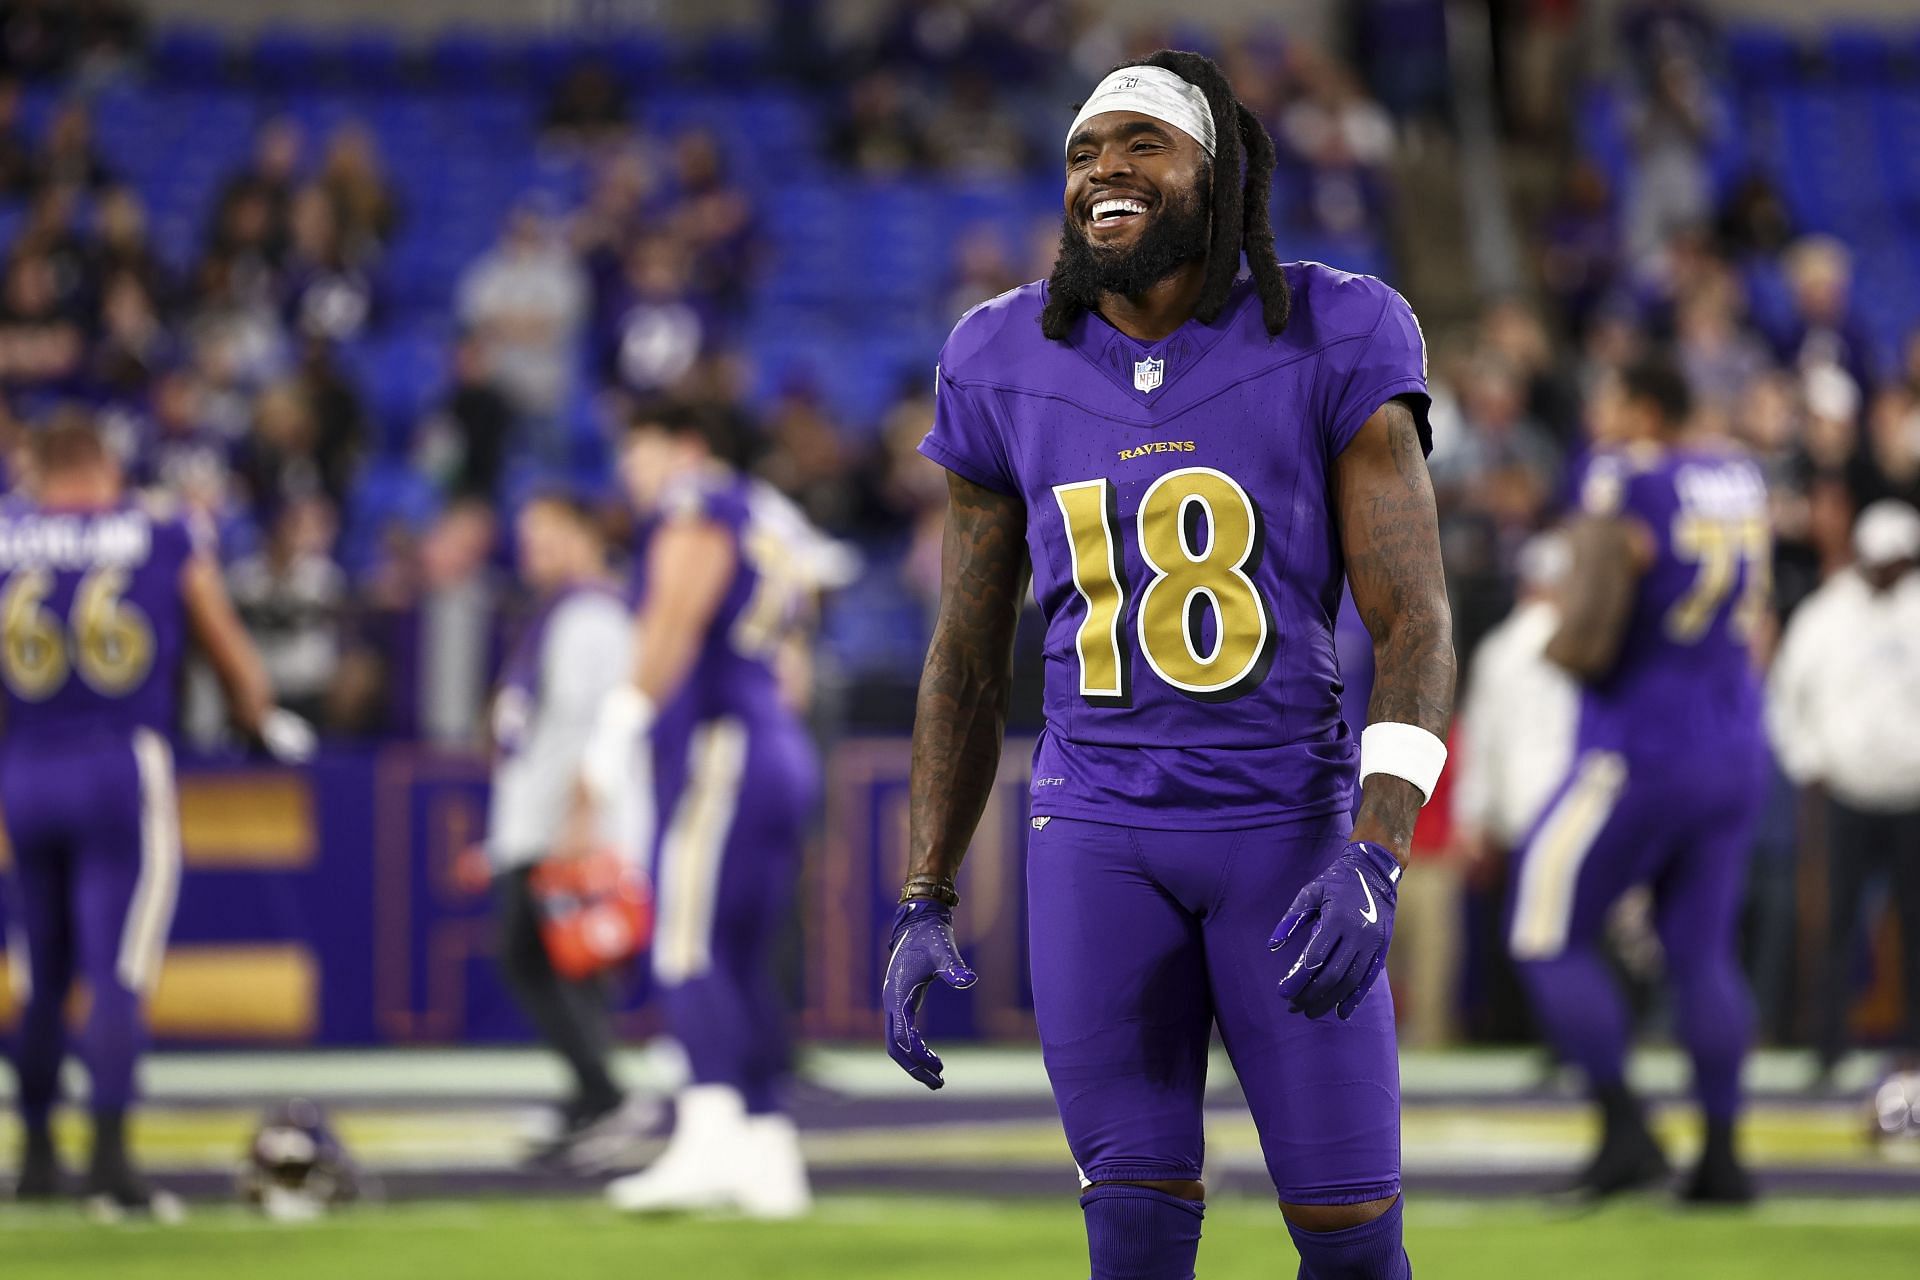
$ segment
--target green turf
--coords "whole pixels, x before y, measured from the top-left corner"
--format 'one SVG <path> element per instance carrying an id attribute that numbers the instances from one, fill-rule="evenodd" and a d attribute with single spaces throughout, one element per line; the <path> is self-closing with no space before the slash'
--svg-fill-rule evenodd
<path id="1" fill-rule="evenodd" d="M 0 1211 L 0 1271 L 10 1280 L 148 1280 L 181 1277 L 271 1277 L 275 1280 L 528 1280 L 532 1277 L 687 1277 L 691 1280 L 763 1280 L 767 1278 L 1068 1280 L 1086 1274 L 1078 1215 L 1071 1202 L 845 1198 L 825 1199 L 813 1219 L 797 1224 L 757 1224 L 717 1220 L 627 1221 L 588 1201 L 438 1203 L 362 1210 L 303 1227 L 274 1227 L 232 1209 L 204 1209 L 182 1227 L 94 1227 L 70 1211 Z M 1428 1201 L 1410 1204 L 1409 1242 L 1421 1280 L 1546 1276 L 1554 1280 L 1754 1280 L 1911 1275 L 1920 1257 L 1920 1204 L 1910 1201 L 1792 1201 L 1744 1213 L 1683 1214 L 1661 1204 L 1637 1203 L 1573 1216 L 1528 1203 Z M 1252 1201 L 1227 1201 L 1210 1207 L 1199 1269 L 1202 1277 L 1274 1280 L 1291 1275 L 1289 1242 L 1274 1212 Z"/>

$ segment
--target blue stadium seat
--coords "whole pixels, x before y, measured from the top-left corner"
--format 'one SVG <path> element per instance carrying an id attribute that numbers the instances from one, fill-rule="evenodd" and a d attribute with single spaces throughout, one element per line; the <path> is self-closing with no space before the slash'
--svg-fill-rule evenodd
<path id="1" fill-rule="evenodd" d="M 228 74 L 230 63 L 227 46 L 217 29 L 193 23 L 169 23 L 156 33 L 149 50 L 149 64 L 155 76 L 164 81 L 183 84 L 204 84 L 222 81 Z"/>
<path id="2" fill-rule="evenodd" d="M 1729 28 L 1725 40 L 1728 62 L 1736 79 L 1746 88 L 1761 88 L 1792 80 L 1798 73 L 1802 58 L 1801 50 L 1793 38 L 1775 27 L 1747 27 Z"/>
<path id="3" fill-rule="evenodd" d="M 399 39 L 390 31 L 382 28 L 356 27 L 346 34 L 339 47 L 339 58 L 342 72 L 348 83 L 360 89 L 387 90 L 400 84 L 405 74 L 405 59 Z"/>
<path id="4" fill-rule="evenodd" d="M 319 79 L 323 68 L 321 40 L 314 32 L 288 25 L 273 25 L 263 29 L 254 40 L 249 56 L 249 65 L 256 83 L 279 91 L 308 87 Z"/>

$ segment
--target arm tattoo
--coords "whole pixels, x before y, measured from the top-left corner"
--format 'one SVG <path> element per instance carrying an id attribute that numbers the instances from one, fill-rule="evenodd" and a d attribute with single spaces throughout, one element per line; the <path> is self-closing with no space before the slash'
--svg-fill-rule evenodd
<path id="1" fill-rule="evenodd" d="M 1445 739 L 1452 709 L 1456 664 L 1438 533 L 1434 493 L 1410 409 L 1391 400 L 1374 413 L 1335 464 L 1335 496 L 1349 583 L 1357 606 L 1375 644 L 1375 681 L 1369 706 L 1369 721 L 1411 723 Z M 1378 773 L 1368 780 L 1352 838 L 1383 844 L 1405 861 L 1422 796 L 1409 781 Z"/>
<path id="2" fill-rule="evenodd" d="M 1633 527 L 1619 518 L 1589 516 L 1575 523 L 1568 532 L 1573 561 L 1562 597 L 1560 626 L 1546 648 L 1546 657 L 1579 678 L 1593 679 L 1605 674 L 1614 664 L 1631 614 L 1638 574 Z"/>
<path id="3" fill-rule="evenodd" d="M 909 875 L 952 876 L 962 861 L 997 774 L 1012 680 L 1012 645 L 1030 569 L 1025 539 L 1025 505 L 1017 498 L 999 494 L 950 474 L 939 614 L 919 690 L 912 742 Z"/>

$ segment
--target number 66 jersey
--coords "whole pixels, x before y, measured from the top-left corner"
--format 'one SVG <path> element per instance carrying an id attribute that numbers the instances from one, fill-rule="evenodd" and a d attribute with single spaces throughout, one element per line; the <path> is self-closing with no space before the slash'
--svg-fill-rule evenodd
<path id="1" fill-rule="evenodd" d="M 1034 755 L 1031 813 L 1151 828 L 1228 829 L 1332 817 L 1348 811 L 1358 748 L 1341 715 L 1333 626 L 1344 569 L 1331 493 L 1333 462 L 1387 399 L 1406 397 L 1428 445 L 1424 341 L 1408 304 L 1381 281 L 1306 262 L 1285 265 L 1294 300 L 1287 329 L 1270 337 L 1253 286 L 1243 279 L 1212 323 L 1192 319 L 1155 344 L 1129 338 L 1089 311 L 1061 342 L 1041 335 L 1045 282 L 1025 285 L 975 308 L 960 321 L 940 355 L 935 423 L 920 451 L 965 480 L 1024 501 L 1035 596 L 1045 617 L 1045 729 Z"/>
<path id="2" fill-rule="evenodd" d="M 184 521 L 159 517 L 136 505 L 123 505 L 101 510 L 65 511 L 15 501 L 0 508 L 0 688 L 4 688 L 4 733 L 10 747 L 38 749 L 148 729 L 165 736 L 173 730 L 186 634 L 180 579 L 195 543 Z"/>

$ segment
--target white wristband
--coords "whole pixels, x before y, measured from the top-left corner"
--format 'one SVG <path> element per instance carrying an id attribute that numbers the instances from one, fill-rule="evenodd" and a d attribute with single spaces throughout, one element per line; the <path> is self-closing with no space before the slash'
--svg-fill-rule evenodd
<path id="1" fill-rule="evenodd" d="M 1377 773 L 1389 774 L 1410 782 L 1421 791 L 1424 803 L 1431 798 L 1447 758 L 1447 748 L 1443 741 L 1428 731 L 1417 726 L 1393 722 L 1368 724 L 1361 736 L 1360 782 L 1364 784 L 1368 777 Z"/>

